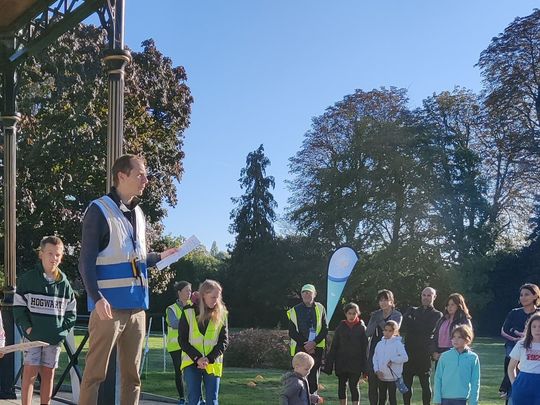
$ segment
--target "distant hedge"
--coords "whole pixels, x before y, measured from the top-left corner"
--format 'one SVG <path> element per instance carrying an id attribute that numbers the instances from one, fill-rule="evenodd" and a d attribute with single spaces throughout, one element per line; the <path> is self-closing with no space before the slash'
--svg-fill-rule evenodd
<path id="1" fill-rule="evenodd" d="M 236 332 L 231 332 L 229 337 L 230 341 L 224 357 L 225 366 L 252 368 L 266 368 L 291 369 L 291 357 L 289 353 L 288 335 L 287 331 L 271 329 L 255 329 L 251 328 Z"/>

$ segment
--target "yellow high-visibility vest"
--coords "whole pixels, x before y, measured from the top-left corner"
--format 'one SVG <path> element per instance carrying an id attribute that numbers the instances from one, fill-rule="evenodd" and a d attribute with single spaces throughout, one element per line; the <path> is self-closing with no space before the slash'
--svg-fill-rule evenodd
<path id="1" fill-rule="evenodd" d="M 170 352 L 181 350 L 181 348 L 178 339 L 178 328 L 171 328 L 169 320 L 169 313 L 168 309 L 171 309 L 174 313 L 177 319 L 179 321 L 183 312 L 183 308 L 180 307 L 176 301 L 175 303 L 167 307 L 166 314 L 166 321 L 168 326 L 167 333 L 167 351 Z"/>
<path id="2" fill-rule="evenodd" d="M 316 334 L 318 335 L 322 328 L 322 316 L 325 311 L 324 306 L 318 302 L 314 302 L 315 307 L 316 321 Z M 298 323 L 296 311 L 294 307 L 287 311 L 287 316 L 295 326 L 298 331 Z M 290 350 L 291 356 L 294 356 L 296 353 L 297 342 L 291 338 L 290 341 Z M 316 345 L 316 347 L 325 348 L 326 346 L 326 339 L 324 339 Z"/>
<path id="3" fill-rule="evenodd" d="M 189 328 L 189 343 L 204 356 L 206 356 L 211 352 L 218 342 L 220 332 L 227 322 L 227 314 L 222 321 L 216 322 L 211 318 L 204 334 L 204 336 L 200 331 L 194 308 L 188 308 L 184 310 L 183 314 L 186 318 Z M 213 362 L 206 367 L 206 373 L 220 377 L 222 376 L 223 366 L 223 355 L 219 355 Z M 182 355 L 181 370 L 193 364 L 194 364 L 193 360 L 183 350 Z"/>

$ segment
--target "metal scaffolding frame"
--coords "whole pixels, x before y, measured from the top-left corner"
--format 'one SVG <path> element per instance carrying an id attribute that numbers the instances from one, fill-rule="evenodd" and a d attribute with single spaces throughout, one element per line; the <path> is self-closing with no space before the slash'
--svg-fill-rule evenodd
<path id="1" fill-rule="evenodd" d="M 16 184 L 17 150 L 17 127 L 20 117 L 17 106 L 17 76 L 18 70 L 28 56 L 35 55 L 94 13 L 97 13 L 103 27 L 108 32 L 109 48 L 103 58 L 109 85 L 109 102 L 107 142 L 107 188 L 111 183 L 111 168 L 115 159 L 123 153 L 124 89 L 124 68 L 131 60 L 131 54 L 124 48 L 124 18 L 125 0 L 0 0 L 0 72 L 2 79 L 2 87 L 0 113 L 4 151 L 2 159 L 3 167 L 4 211 L 4 269 L 6 280 L 2 310 L 6 332 L 7 345 L 14 342 L 16 329 L 13 321 L 12 307 L 16 281 Z M 13 399 L 16 369 L 14 354 L 8 354 L 1 360 L 0 375 L 0 398 Z M 101 393 L 106 399 L 104 403 L 115 403 L 119 399 L 115 397 L 114 380 L 108 380 L 115 377 L 114 358 L 111 358 L 113 365 L 106 385 L 110 389 Z"/>

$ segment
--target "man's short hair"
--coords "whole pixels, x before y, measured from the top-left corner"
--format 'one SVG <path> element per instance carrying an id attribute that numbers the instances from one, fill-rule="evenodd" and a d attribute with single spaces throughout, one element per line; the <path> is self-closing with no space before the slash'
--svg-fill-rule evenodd
<path id="1" fill-rule="evenodd" d="M 113 186 L 117 187 L 119 183 L 119 177 L 118 175 L 120 172 L 129 175 L 133 166 L 132 165 L 132 160 L 139 160 L 142 164 L 146 164 L 145 160 L 141 157 L 136 155 L 130 154 L 125 154 L 116 159 L 111 170 L 112 172 Z"/>
<path id="2" fill-rule="evenodd" d="M 64 247 L 63 241 L 58 237 L 56 236 L 46 236 L 41 239 L 40 244 L 40 250 L 43 250 L 47 244 L 50 244 L 56 246 L 60 246 Z"/>
<path id="3" fill-rule="evenodd" d="M 422 290 L 422 294 L 425 290 L 429 290 L 428 289 L 432 291 L 433 295 L 436 295 L 437 293 L 436 289 L 432 287 L 428 286 L 427 286 Z"/>
<path id="4" fill-rule="evenodd" d="M 313 367 L 314 363 L 314 359 L 308 354 L 304 352 L 299 352 L 294 355 L 294 356 L 292 360 L 292 364 L 293 368 L 299 365 L 308 365 L 308 363 L 310 367 Z"/>

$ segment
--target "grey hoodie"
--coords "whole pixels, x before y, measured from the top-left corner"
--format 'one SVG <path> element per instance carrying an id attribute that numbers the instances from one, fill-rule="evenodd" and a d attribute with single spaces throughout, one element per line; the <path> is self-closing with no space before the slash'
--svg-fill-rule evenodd
<path id="1" fill-rule="evenodd" d="M 309 405 L 317 403 L 319 396 L 315 394 L 309 395 L 309 385 L 307 379 L 299 375 L 298 373 L 289 371 L 283 375 L 282 380 L 283 390 L 280 397 L 281 399 L 281 405 Z"/>

